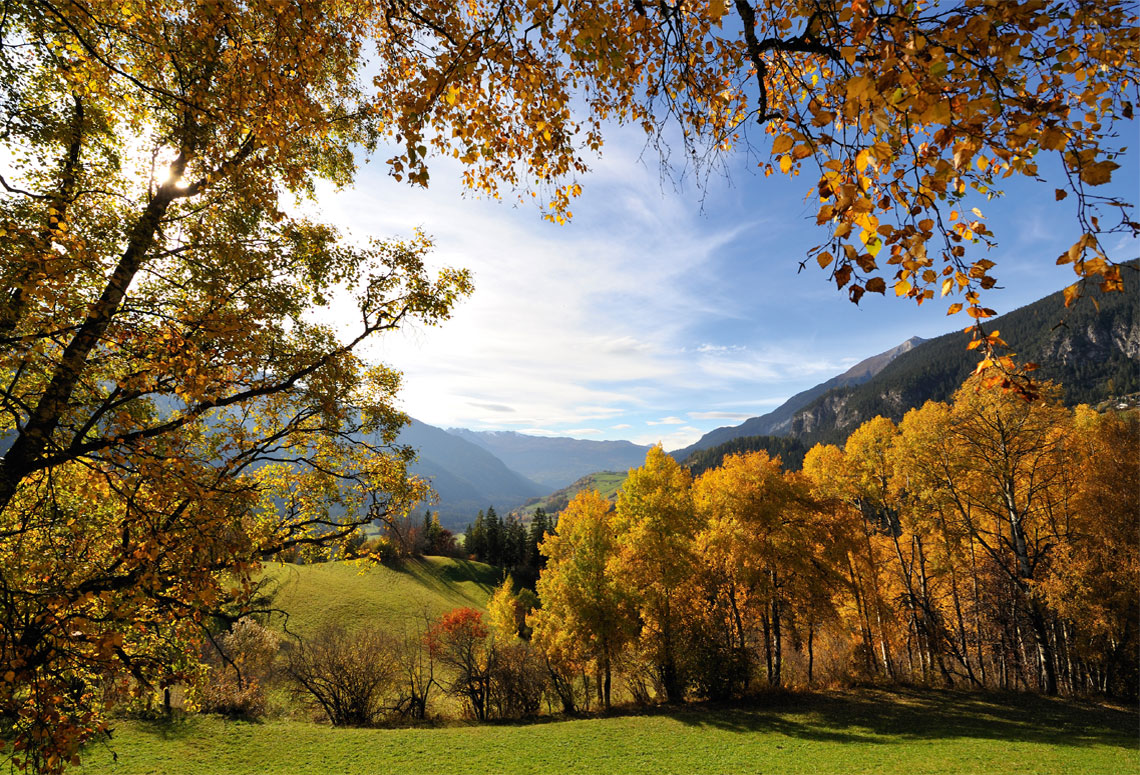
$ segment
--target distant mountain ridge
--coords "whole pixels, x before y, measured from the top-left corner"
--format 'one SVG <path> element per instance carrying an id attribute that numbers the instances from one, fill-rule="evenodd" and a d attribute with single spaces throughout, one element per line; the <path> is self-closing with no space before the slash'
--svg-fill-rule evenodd
<path id="1" fill-rule="evenodd" d="M 400 431 L 398 443 L 416 448 L 419 456 L 410 466 L 411 472 L 428 479 L 439 498 L 437 503 L 423 506 L 438 512 L 441 524 L 449 528 L 462 527 L 475 518 L 477 511 L 492 505 L 505 512 L 546 493 L 547 489 L 513 470 L 488 450 L 454 434 L 414 419 Z"/>
<path id="2" fill-rule="evenodd" d="M 813 387 L 794 395 L 773 411 L 761 416 L 751 418 L 739 425 L 721 427 L 707 433 L 693 444 L 669 453 L 678 460 L 684 460 L 697 451 L 712 448 L 742 437 L 786 435 L 797 411 L 807 406 L 830 390 L 864 383 L 871 379 L 899 356 L 910 351 L 927 340 L 915 336 L 888 350 L 860 361 L 845 372 Z"/>
<path id="3" fill-rule="evenodd" d="M 566 487 L 585 475 L 600 471 L 625 471 L 643 464 L 649 447 L 626 441 L 604 441 L 530 435 L 511 431 L 476 431 L 460 428 L 449 428 L 448 432 L 488 450 L 512 469 L 547 488 L 546 493 Z"/>
<path id="4" fill-rule="evenodd" d="M 1061 383 L 1066 405 L 1098 402 L 1140 391 L 1140 273 L 1136 260 L 1125 265 L 1123 292 L 1105 293 L 1095 290 L 1074 306 L 1066 309 L 1062 292 L 1058 292 L 992 320 L 990 330 L 998 330 L 1020 362 L 1037 363 L 1033 378 Z M 809 447 L 818 442 L 843 443 L 850 431 L 879 414 L 898 421 L 908 410 L 931 400 L 946 401 L 973 371 L 982 356 L 975 350 L 966 350 L 967 335 L 953 332 L 927 341 L 891 361 L 870 380 L 860 384 L 832 389 L 797 411 L 781 434 L 797 437 Z"/>

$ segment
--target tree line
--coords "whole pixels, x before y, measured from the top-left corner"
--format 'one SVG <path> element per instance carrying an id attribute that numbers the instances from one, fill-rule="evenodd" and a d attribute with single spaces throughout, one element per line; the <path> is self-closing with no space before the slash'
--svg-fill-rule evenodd
<path id="1" fill-rule="evenodd" d="M 475 519 L 467 528 L 464 534 L 463 550 L 466 555 L 478 561 L 509 569 L 520 584 L 533 588 L 541 570 L 545 567 L 546 557 L 540 552 L 540 545 L 547 534 L 553 530 L 554 522 L 542 508 L 537 508 L 531 518 L 529 524 L 525 524 L 513 513 L 502 519 L 492 505 L 485 512 L 480 510 Z"/>
<path id="2" fill-rule="evenodd" d="M 678 701 L 688 697 L 727 698 L 759 688 L 870 680 L 1136 698 L 1140 563 L 1135 538 L 1140 458 L 1140 421 L 1136 412 L 1099 414 L 1085 406 L 1066 410 L 1050 387 L 1047 400 L 1031 402 L 973 379 L 947 403 L 928 402 L 898 423 L 879 417 L 862 424 L 842 446 L 818 445 L 808 452 L 802 472 L 782 472 L 779 459 L 762 452 L 733 455 L 695 479 L 657 446 L 629 477 L 614 507 L 595 493 L 580 493 L 560 516 L 557 529 L 540 547 L 549 560 L 537 584 L 540 606 L 528 618 L 535 642 L 564 680 L 585 675 L 608 706 L 611 682 L 619 673 L 632 697 Z"/>
<path id="3" fill-rule="evenodd" d="M 595 491 L 578 492 L 554 524 L 539 510 L 529 528 L 488 508 L 467 530 L 467 547 L 479 559 L 522 569 L 538 561 L 536 592 L 507 575 L 482 612 L 462 607 L 441 616 L 350 631 L 332 624 L 310 638 L 282 644 L 279 638 L 244 619 L 218 637 L 205 657 L 212 675 L 195 689 L 199 708 L 248 717 L 264 713 L 264 683 L 281 645 L 277 671 L 299 697 L 321 709 L 334 725 L 367 725 L 430 717 L 436 695 L 451 695 L 475 720 L 524 717 L 546 709 L 568 712 L 611 707 L 613 703 L 729 699 L 761 690 L 872 681 L 1137 698 L 1140 553 L 1134 540 L 1140 461 L 1140 413 L 1067 409 L 1056 401 L 1060 389 L 1045 389 L 1051 400 L 1031 402 L 973 379 L 947 403 L 929 402 L 897 423 L 880 416 L 861 425 L 841 447 L 821 444 L 808 451 L 802 471 L 787 471 L 765 451 L 737 453 L 696 477 L 656 446 L 629 476 L 614 505 Z"/>

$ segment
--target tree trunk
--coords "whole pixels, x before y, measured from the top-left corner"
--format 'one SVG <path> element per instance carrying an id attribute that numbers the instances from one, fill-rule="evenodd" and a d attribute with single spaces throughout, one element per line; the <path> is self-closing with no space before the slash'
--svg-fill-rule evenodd
<path id="1" fill-rule="evenodd" d="M 772 631 L 774 672 L 770 684 L 778 689 L 782 683 L 782 641 L 780 597 L 775 591 L 772 600 Z M 773 587 L 776 583 L 776 574 L 772 571 Z"/>
<path id="2" fill-rule="evenodd" d="M 813 646 L 814 638 L 814 620 L 809 620 L 809 626 L 807 643 L 808 653 L 808 660 L 807 675 L 809 687 L 813 682 L 814 650 Z"/>

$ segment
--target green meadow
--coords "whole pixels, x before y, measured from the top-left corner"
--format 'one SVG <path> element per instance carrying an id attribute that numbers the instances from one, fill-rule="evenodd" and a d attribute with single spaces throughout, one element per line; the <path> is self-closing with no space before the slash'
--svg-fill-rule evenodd
<path id="1" fill-rule="evenodd" d="M 876 773 L 906 775 L 929 773 L 1140 773 L 1140 715 L 1137 711 L 1026 694 L 991 694 L 933 690 L 864 688 L 808 694 L 770 694 L 736 706 L 693 705 L 621 711 L 606 717 L 543 717 L 528 722 L 476 724 L 445 722 L 415 728 L 345 729 L 309 721 L 296 707 L 259 722 L 232 721 L 209 715 L 180 715 L 169 721 L 115 720 L 112 739 L 89 746 L 78 771 L 87 775 L 337 775 L 485 773 L 681 774 L 686 773 Z M 439 615 L 460 605 L 482 609 L 500 577 L 498 569 L 479 563 L 430 556 L 395 568 L 347 563 L 269 566 L 265 573 L 279 585 L 275 604 L 288 613 L 273 623 L 301 636 L 312 633 L 328 621 L 351 627 Z M 437 692 L 435 701 L 458 713 L 453 701 Z"/>
<path id="2" fill-rule="evenodd" d="M 279 564 L 267 566 L 266 575 L 273 581 L 276 592 L 273 605 L 288 615 L 275 615 L 270 622 L 272 626 L 300 635 L 311 635 L 325 623 L 335 623 L 351 629 L 366 623 L 394 624 L 426 615 L 433 619 L 457 607 L 484 608 L 489 597 L 502 578 L 500 570 L 481 563 L 442 557 L 426 557 L 407 561 L 395 568 L 381 565 L 350 562 L 331 562 L 306 565 Z"/>
<path id="3" fill-rule="evenodd" d="M 1054 773 L 1058 775 L 1140 773 L 1136 712 L 1028 695 L 974 694 L 954 691 L 861 689 L 843 692 L 769 697 L 738 707 L 691 706 L 606 717 L 478 726 L 470 725 L 397 729 L 341 729 L 294 721 L 238 722 L 194 715 L 169 722 L 119 722 L 110 743 L 91 747 L 79 772 L 89 775 L 175 775 L 186 772 L 219 775 L 369 775 L 381 773 L 444 775 L 451 773 L 544 773 L 598 775 L 613 773 L 749 773 Z"/>

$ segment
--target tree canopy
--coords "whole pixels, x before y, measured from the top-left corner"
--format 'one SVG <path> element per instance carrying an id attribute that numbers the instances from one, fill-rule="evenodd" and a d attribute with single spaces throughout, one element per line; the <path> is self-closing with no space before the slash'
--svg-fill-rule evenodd
<path id="1" fill-rule="evenodd" d="M 1082 237 L 1058 259 L 1112 291 L 1121 275 L 1104 250 L 1105 233 L 1139 231 L 1129 204 L 1095 192 L 1111 179 L 1138 88 L 1136 7 L 1128 2 L 921 2 L 800 0 L 679 2 L 522 0 L 282 3 L 277 0 L 4 0 L 0 22 L 0 439 L 0 658 L 0 714 L 12 722 L 21 763 L 57 772 L 102 725 L 99 697 L 178 681 L 191 632 L 226 601 L 248 601 L 257 562 L 286 548 L 341 540 L 365 520 L 402 513 L 423 491 L 404 471 L 409 452 L 391 447 L 403 417 L 392 407 L 399 373 L 360 361 L 360 343 L 413 321 L 440 322 L 472 285 L 462 270 L 425 271 L 426 237 L 355 246 L 293 207 L 323 179 L 350 185 L 358 153 L 393 140 L 392 175 L 425 185 L 432 154 L 458 158 L 468 187 L 496 196 L 514 189 L 562 221 L 610 122 L 638 124 L 660 148 L 676 132 L 687 161 L 706 171 L 734 147 L 765 151 L 764 172 L 802 177 L 823 231 L 811 255 L 856 302 L 868 290 L 922 300 L 954 293 L 977 321 L 991 316 L 980 295 L 997 282 L 993 262 L 979 251 L 996 238 L 968 197 L 996 195 L 1004 178 L 1040 175 L 1042 153 L 1057 152 L 1064 167 L 1056 198 L 1072 195 Z M 656 498 L 648 491 L 619 505 L 619 516 L 642 525 L 639 504 Z M 358 313 L 352 331 L 329 323 L 333 305 Z"/>
<path id="2" fill-rule="evenodd" d="M 466 182 L 498 196 L 501 183 L 557 182 L 585 169 L 580 152 L 601 149 L 607 121 L 640 124 L 657 144 L 679 127 L 685 163 L 709 171 L 724 152 L 741 148 L 760 153 L 762 171 L 804 178 L 805 200 L 816 203 L 824 238 L 810 254 L 856 302 L 866 292 L 887 292 L 924 302 L 937 294 L 961 296 L 956 306 L 980 321 L 991 315 L 980 294 L 998 282 L 985 248 L 997 239 L 982 211 L 969 204 L 1001 195 L 1002 182 L 1017 176 L 1040 179 L 1046 155 L 1057 153 L 1063 173 L 1054 184 L 1058 201 L 1072 195 L 1081 238 L 1056 259 L 1107 289 L 1119 290 L 1120 270 L 1105 253 L 1105 233 L 1138 234 L 1132 204 L 1099 192 L 1117 170 L 1138 92 L 1137 7 L 1124 0 L 1092 4 L 1062 0 L 929 2 L 910 0 L 808 0 L 566 3 L 549 0 L 477 0 L 442 12 L 429 3 L 391 15 L 392 31 L 425 30 L 428 39 L 411 48 L 397 35 L 382 41 L 384 67 L 375 82 L 390 99 L 386 117 L 403 108 L 398 130 L 403 151 L 390 161 L 395 174 L 426 182 L 429 148 L 473 164 Z M 561 221 L 579 184 L 556 185 L 549 200 L 550 217 Z"/>

